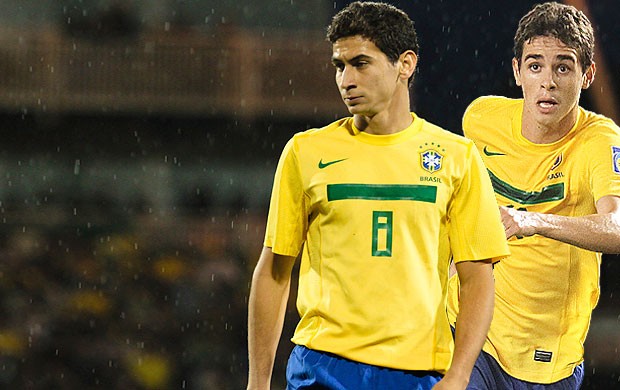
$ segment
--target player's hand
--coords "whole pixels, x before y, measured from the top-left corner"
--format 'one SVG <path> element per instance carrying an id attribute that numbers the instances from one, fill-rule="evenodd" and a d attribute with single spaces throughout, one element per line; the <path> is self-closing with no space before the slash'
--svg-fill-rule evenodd
<path id="1" fill-rule="evenodd" d="M 506 238 L 516 237 L 519 238 L 533 235 L 537 233 L 537 227 L 539 222 L 538 213 L 518 210 L 514 208 L 508 207 L 500 206 L 501 219 L 505 230 Z"/>

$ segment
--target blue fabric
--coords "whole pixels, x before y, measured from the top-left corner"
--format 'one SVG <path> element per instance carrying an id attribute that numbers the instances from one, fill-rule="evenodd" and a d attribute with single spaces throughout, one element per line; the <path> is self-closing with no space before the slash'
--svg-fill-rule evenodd
<path id="1" fill-rule="evenodd" d="M 423 371 L 406 371 L 379 367 L 353 361 L 328 353 L 316 351 L 298 345 L 293 350 L 289 358 L 287 369 L 287 390 L 308 389 L 348 390 L 355 389 L 363 390 L 396 389 L 429 390 L 443 377 L 438 373 Z"/>
<path id="2" fill-rule="evenodd" d="M 506 390 L 576 390 L 580 388 L 584 377 L 584 368 L 583 363 L 576 367 L 572 375 L 555 383 L 547 384 L 540 384 L 523 381 L 515 378 L 506 373 L 492 356 L 482 350 L 476 362 L 470 378 L 470 382 L 467 388 L 469 390 L 495 390 L 499 389 Z"/>

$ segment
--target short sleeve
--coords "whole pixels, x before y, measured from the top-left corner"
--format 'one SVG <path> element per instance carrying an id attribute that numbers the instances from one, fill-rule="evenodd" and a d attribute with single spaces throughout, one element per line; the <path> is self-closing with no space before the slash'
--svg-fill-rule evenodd
<path id="1" fill-rule="evenodd" d="M 453 256 L 455 262 L 491 259 L 495 262 L 509 255 L 509 251 L 498 207 L 488 173 L 476 148 L 470 141 L 469 150 L 465 163 L 466 167 L 460 185 L 456 191 L 448 212 L 450 243 Z"/>
<path id="2" fill-rule="evenodd" d="M 303 182 L 295 149 L 295 141 L 293 137 L 286 145 L 279 160 L 275 175 L 271 197 L 264 245 L 271 248 L 274 253 L 290 256 L 297 256 L 305 239 L 308 218 L 305 204 Z"/>
<path id="3" fill-rule="evenodd" d="M 593 139 L 585 149 L 587 152 L 585 157 L 590 167 L 590 185 L 593 198 L 595 202 L 607 195 L 613 195 L 620 196 L 620 135 L 617 133 L 605 132 Z"/>

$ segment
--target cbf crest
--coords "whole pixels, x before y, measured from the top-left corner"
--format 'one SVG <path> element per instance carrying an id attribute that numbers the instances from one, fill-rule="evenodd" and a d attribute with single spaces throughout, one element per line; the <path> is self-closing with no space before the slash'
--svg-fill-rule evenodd
<path id="1" fill-rule="evenodd" d="M 441 169 L 443 162 L 443 155 L 436 149 L 440 149 L 440 145 L 436 145 L 434 142 L 430 144 L 425 144 L 424 147 L 420 145 L 420 148 L 427 148 L 422 152 L 420 152 L 420 163 L 426 172 L 434 173 Z"/>

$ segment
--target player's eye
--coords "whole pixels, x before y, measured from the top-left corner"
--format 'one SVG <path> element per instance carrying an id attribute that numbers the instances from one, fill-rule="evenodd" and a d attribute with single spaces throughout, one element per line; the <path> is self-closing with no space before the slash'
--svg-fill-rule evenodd
<path id="1" fill-rule="evenodd" d="M 368 65 L 368 62 L 366 61 L 358 61 L 353 64 L 353 66 L 356 68 L 362 68 Z"/>
<path id="2" fill-rule="evenodd" d="M 339 62 L 335 62 L 331 64 L 339 71 L 343 71 L 344 69 L 344 64 Z"/>

